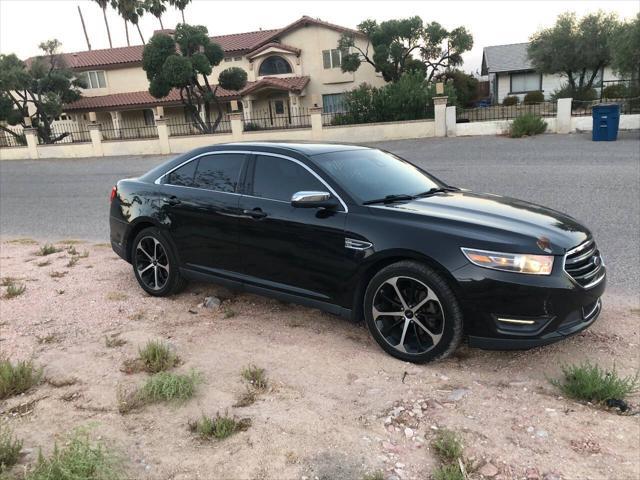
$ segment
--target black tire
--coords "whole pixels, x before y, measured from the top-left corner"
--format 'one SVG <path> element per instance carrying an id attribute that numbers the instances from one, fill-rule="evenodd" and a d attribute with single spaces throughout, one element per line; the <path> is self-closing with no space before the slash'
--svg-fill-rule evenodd
<path id="1" fill-rule="evenodd" d="M 371 335 L 386 352 L 399 359 L 415 363 L 422 363 L 444 358 L 452 354 L 457 348 L 463 338 L 463 314 L 455 295 L 448 283 L 438 272 L 426 265 L 413 261 L 401 261 L 381 269 L 370 281 L 365 292 L 363 306 L 364 316 Z M 384 313 L 401 313 L 404 309 L 403 315 L 389 315 Z"/>
<path id="2" fill-rule="evenodd" d="M 160 297 L 168 296 L 177 293 L 185 287 L 187 281 L 180 275 L 177 258 L 171 243 L 164 233 L 156 227 L 150 227 L 139 232 L 133 240 L 131 255 L 131 262 L 133 266 L 134 274 L 140 286 L 150 295 Z"/>

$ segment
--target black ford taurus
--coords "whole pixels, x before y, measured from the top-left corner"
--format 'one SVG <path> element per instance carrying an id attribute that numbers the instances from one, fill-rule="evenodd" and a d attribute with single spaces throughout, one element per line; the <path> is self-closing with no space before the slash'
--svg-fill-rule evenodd
<path id="1" fill-rule="evenodd" d="M 356 320 L 364 319 L 373 337 L 386 352 L 402 360 L 424 362 L 451 354 L 465 335 L 471 346 L 495 349 L 518 349 L 547 344 L 580 331 L 592 324 L 600 313 L 606 275 L 603 260 L 589 230 L 565 214 L 527 202 L 453 187 L 393 154 L 371 148 L 335 144 L 239 143 L 201 148 L 181 155 L 135 179 L 120 180 L 112 190 L 110 215 L 111 247 L 130 264 L 141 287 L 152 296 L 167 296 L 180 290 L 187 280 L 210 281 L 323 309 Z"/>

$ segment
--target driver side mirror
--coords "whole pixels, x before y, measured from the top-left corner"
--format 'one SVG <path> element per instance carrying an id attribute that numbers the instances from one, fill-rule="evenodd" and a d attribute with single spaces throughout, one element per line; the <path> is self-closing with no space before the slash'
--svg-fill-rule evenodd
<path id="1" fill-rule="evenodd" d="M 301 191 L 293 194 L 291 200 L 291 205 L 296 208 L 320 208 L 331 209 L 336 208 L 339 204 L 336 198 L 332 197 L 330 193 L 319 191 Z"/>

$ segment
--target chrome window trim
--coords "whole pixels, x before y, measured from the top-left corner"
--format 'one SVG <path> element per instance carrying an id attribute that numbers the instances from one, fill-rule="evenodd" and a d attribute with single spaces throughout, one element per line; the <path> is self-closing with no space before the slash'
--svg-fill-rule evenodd
<path id="1" fill-rule="evenodd" d="M 254 155 L 262 155 L 285 159 L 293 162 L 299 165 L 305 169 L 324 185 L 338 200 L 344 209 L 344 213 L 348 213 L 348 208 L 346 204 L 330 185 L 318 174 L 305 164 L 297 159 L 280 154 L 270 152 L 266 152 L 254 150 L 225 150 L 221 151 L 214 151 L 202 153 L 183 162 L 163 174 L 154 181 L 154 184 L 161 184 L 162 179 L 170 174 L 174 171 L 190 162 L 207 155 L 226 154 L 232 153 Z M 165 184 L 176 187 L 188 188 L 205 191 L 247 196 L 248 197 L 274 201 L 285 203 L 291 203 L 281 200 L 236 193 L 237 192 L 224 192 L 196 187 L 192 187 L 169 184 Z"/>

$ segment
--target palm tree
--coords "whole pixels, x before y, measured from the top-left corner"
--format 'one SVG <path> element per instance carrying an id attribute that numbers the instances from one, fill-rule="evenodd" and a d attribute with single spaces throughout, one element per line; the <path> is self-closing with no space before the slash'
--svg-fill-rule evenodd
<path id="1" fill-rule="evenodd" d="M 117 10 L 119 15 L 124 19 L 125 25 L 125 30 L 127 39 L 127 43 L 130 47 L 128 28 L 128 21 L 136 26 L 143 44 L 145 44 L 144 38 L 139 27 L 139 19 L 144 13 L 144 4 L 139 0 L 111 0 L 112 7 Z"/>
<path id="2" fill-rule="evenodd" d="M 182 23 L 185 23 L 184 10 L 189 3 L 191 3 L 191 0 L 169 0 L 169 4 L 181 11 L 182 19 Z"/>
<path id="3" fill-rule="evenodd" d="M 94 2 L 98 4 L 103 11 L 103 15 L 106 28 L 110 47 L 113 48 L 111 36 L 108 22 L 106 14 L 106 9 L 108 5 L 109 1 L 110 0 L 93 0 Z"/>
<path id="4" fill-rule="evenodd" d="M 158 19 L 162 30 L 164 28 L 163 23 L 161 18 L 163 13 L 166 12 L 166 8 L 165 4 L 166 0 L 145 0 L 144 8 L 150 13 Z"/>

